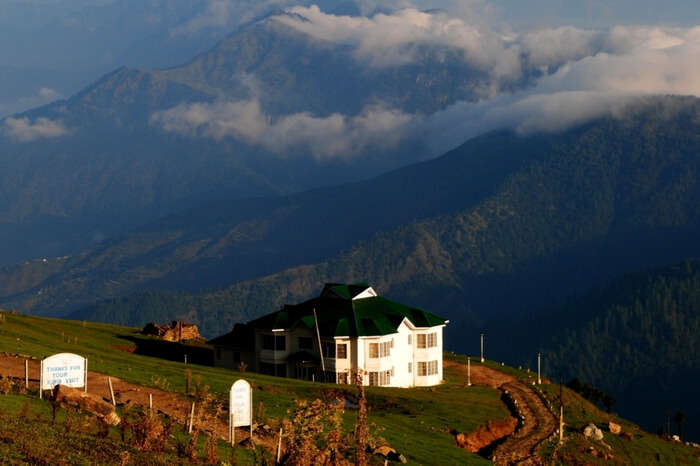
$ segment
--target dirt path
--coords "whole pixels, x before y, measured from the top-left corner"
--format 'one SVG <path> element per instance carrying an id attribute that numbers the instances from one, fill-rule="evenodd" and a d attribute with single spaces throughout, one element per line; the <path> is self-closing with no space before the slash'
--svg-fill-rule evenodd
<path id="1" fill-rule="evenodd" d="M 115 377 L 111 378 L 117 404 L 134 404 L 147 407 L 149 403 L 149 393 L 152 397 L 153 409 L 166 415 L 179 424 L 186 425 L 191 410 L 191 400 L 186 399 L 183 395 L 151 387 L 148 387 L 127 382 Z M 17 356 L 0 354 L 0 375 L 7 376 L 23 380 L 24 378 L 25 359 Z M 88 392 L 99 396 L 106 400 L 111 402 L 108 383 L 108 375 L 88 370 Z M 39 360 L 29 360 L 29 377 L 30 387 L 39 387 L 40 365 Z M 228 425 L 221 420 L 216 427 L 217 434 L 223 439 L 228 440 Z M 236 441 L 247 439 L 249 435 L 249 429 L 240 428 L 236 430 Z M 259 441 L 257 434 L 254 440 Z"/>
<path id="2" fill-rule="evenodd" d="M 508 409 L 515 409 L 520 422 L 514 433 L 498 444 L 492 454 L 491 459 L 498 465 L 538 465 L 543 464 L 537 456 L 536 451 L 540 444 L 554 433 L 558 426 L 557 420 L 531 386 L 524 383 L 515 377 L 481 365 L 473 364 L 471 368 L 471 380 L 474 385 L 486 385 L 501 391 L 510 405 Z M 449 361 L 444 361 L 445 366 L 457 366 L 467 374 L 464 365 Z"/>

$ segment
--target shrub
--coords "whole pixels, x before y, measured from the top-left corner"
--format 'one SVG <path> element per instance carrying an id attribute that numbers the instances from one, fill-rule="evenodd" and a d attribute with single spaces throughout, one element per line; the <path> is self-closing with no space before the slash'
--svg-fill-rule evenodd
<path id="1" fill-rule="evenodd" d="M 0 376 L 0 392 L 4 395 L 6 395 L 11 394 L 14 388 L 14 384 L 12 380 L 9 376 Z"/>

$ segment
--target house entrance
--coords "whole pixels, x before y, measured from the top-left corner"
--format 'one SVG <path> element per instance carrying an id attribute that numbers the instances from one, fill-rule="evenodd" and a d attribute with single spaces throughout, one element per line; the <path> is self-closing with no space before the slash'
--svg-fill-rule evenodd
<path id="1" fill-rule="evenodd" d="M 313 380 L 313 376 L 316 372 L 316 368 L 314 366 L 304 365 L 298 365 L 295 369 L 295 378 L 303 380 L 307 380 L 309 381 Z"/>

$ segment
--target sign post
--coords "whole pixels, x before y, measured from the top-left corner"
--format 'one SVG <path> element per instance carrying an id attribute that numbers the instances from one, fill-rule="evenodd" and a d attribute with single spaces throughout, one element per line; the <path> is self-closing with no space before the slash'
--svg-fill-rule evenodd
<path id="1" fill-rule="evenodd" d="M 471 359 L 469 355 L 467 358 L 467 385 L 469 386 L 473 385 L 471 383 Z"/>
<path id="2" fill-rule="evenodd" d="M 229 434 L 231 445 L 235 445 L 235 427 L 250 426 L 250 436 L 252 442 L 252 408 L 253 404 L 252 395 L 252 391 L 249 383 L 245 380 L 239 378 L 232 386 L 230 390 L 229 417 Z"/>
<path id="3" fill-rule="evenodd" d="M 482 364 L 483 363 L 485 362 L 484 353 L 484 339 L 485 335 L 486 334 L 482 333 L 480 335 L 480 344 L 481 356 L 480 360 Z"/>
<path id="4" fill-rule="evenodd" d="M 59 353 L 46 358 L 41 361 L 40 380 L 40 398 L 43 398 L 43 390 L 51 390 L 57 385 L 63 385 L 76 388 L 84 387 L 84 391 L 87 392 L 87 388 L 88 362 L 86 358 L 72 353 Z"/>

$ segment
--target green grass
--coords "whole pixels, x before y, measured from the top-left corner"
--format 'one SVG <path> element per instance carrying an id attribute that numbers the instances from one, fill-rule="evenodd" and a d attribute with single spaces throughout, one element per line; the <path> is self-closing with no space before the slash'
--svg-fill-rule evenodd
<path id="1" fill-rule="evenodd" d="M 250 372 L 240 373 L 225 369 L 180 363 L 131 353 L 118 348 L 133 346 L 134 339 L 142 338 L 137 329 L 103 324 L 62 320 L 4 313 L 4 322 L 0 322 L 0 351 L 34 356 L 40 358 L 59 352 L 72 352 L 88 357 L 90 370 L 102 372 L 131 382 L 145 385 L 166 384 L 170 391 L 185 393 L 185 369 L 192 371 L 193 380 L 198 377 L 224 400 L 232 383 L 242 377 L 248 380 L 254 388 L 254 405 L 263 402 L 266 418 L 276 419 L 289 418 L 297 399 L 316 399 L 330 391 L 345 390 L 352 396 L 356 395 L 354 387 L 342 386 L 266 376 Z M 433 388 L 400 389 L 394 388 L 368 388 L 367 393 L 370 407 L 369 422 L 376 425 L 375 434 L 383 438 L 413 464 L 435 464 L 437 458 L 441 464 L 490 464 L 484 459 L 457 447 L 449 430 L 469 432 L 491 419 L 505 418 L 508 414 L 497 391 L 484 387 L 466 387 L 457 372 L 449 369 L 445 370 L 446 384 Z M 346 411 L 345 424 L 350 432 L 356 415 L 355 411 Z"/>
<path id="2" fill-rule="evenodd" d="M 564 413 L 566 444 L 561 448 L 560 455 L 566 458 L 573 459 L 579 464 L 611 464 L 601 458 L 597 458 L 586 452 L 591 445 L 598 450 L 612 453 L 617 462 L 630 465 L 645 464 L 681 465 L 699 464 L 698 457 L 700 450 L 681 444 L 665 440 L 656 435 L 644 431 L 635 424 L 614 414 L 605 413 L 576 393 L 564 387 L 561 392 L 564 403 Z M 594 423 L 604 431 L 604 442 L 611 446 L 611 451 L 600 443 L 586 439 L 582 433 L 584 427 L 590 423 Z M 541 385 L 542 391 L 558 410 L 560 389 L 559 384 Z M 608 432 L 608 424 L 610 420 L 622 426 L 622 432 L 631 432 L 634 437 L 631 441 Z"/>
<path id="3" fill-rule="evenodd" d="M 125 457 L 129 458 L 129 464 L 176 465 L 201 464 L 177 454 L 176 443 L 187 444 L 189 438 L 188 434 L 179 429 L 173 430 L 173 437 L 163 452 L 144 452 L 130 443 L 130 433 L 122 440 L 121 429 L 111 427 L 104 437 L 98 437 L 99 424 L 93 417 L 70 410 L 58 408 L 54 420 L 51 406 L 48 402 L 39 400 L 36 396 L 10 394 L 0 396 L 0 420 L 3 426 L 0 436 L 0 456 L 3 464 L 119 464 Z M 251 451 L 240 448 L 233 449 L 223 441 L 218 443 L 218 452 L 221 459 L 228 460 L 234 452 L 238 464 L 253 464 L 253 456 Z M 198 456 L 201 461 L 205 456 L 205 443 L 204 436 L 199 436 Z"/>
<path id="4" fill-rule="evenodd" d="M 0 318 L 0 351 L 42 357 L 59 352 L 73 352 L 89 358 L 89 369 L 106 373 L 134 383 L 150 386 L 166 384 L 171 391 L 185 394 L 185 369 L 191 370 L 194 380 L 198 376 L 223 400 L 233 382 L 239 378 L 246 378 L 254 388 L 254 405 L 263 402 L 266 419 L 255 419 L 275 424 L 283 418 L 289 419 L 296 400 L 321 398 L 333 392 L 344 391 L 350 399 L 357 395 L 354 387 L 300 381 L 169 361 L 123 351 L 141 337 L 135 328 L 36 317 L 3 313 L 4 318 Z M 446 382 L 439 387 L 407 389 L 370 387 L 367 392 L 370 409 L 369 417 L 375 436 L 383 437 L 412 464 L 491 464 L 485 459 L 457 448 L 450 431 L 469 432 L 489 420 L 505 418 L 508 414 L 497 391 L 484 387 L 465 387 L 464 375 L 454 368 L 445 367 Z M 625 464 L 697 464 L 698 450 L 669 442 L 643 431 L 628 421 L 612 416 L 627 431 L 634 432 L 635 438 L 629 441 L 605 432 L 605 442 L 609 444 L 616 459 Z M 591 421 L 603 427 L 611 417 L 566 388 L 564 392 L 567 442 L 560 450 L 561 457 L 592 464 L 604 463 L 584 451 L 591 443 L 580 434 L 583 427 Z M 40 434 L 52 439 L 68 451 L 77 464 L 90 462 L 90 448 L 96 448 L 94 436 L 61 436 L 62 429 L 50 431 L 50 427 L 42 423 Z M 0 396 L 0 410 L 16 413 L 28 401 L 33 414 L 49 419 L 51 410 L 49 403 L 31 397 L 15 395 Z M 534 380 L 535 374 L 487 360 L 484 365 L 513 375 L 527 382 Z M 21 462 L 23 452 L 19 447 L 0 442 L 0 455 L 10 461 Z M 250 450 L 236 448 L 238 464 L 251 464 L 254 456 Z M 550 400 L 558 399 L 559 385 L 544 385 L 540 388 Z M 343 421 L 347 432 L 352 432 L 356 413 L 348 410 Z M 130 446 L 121 444 L 117 434 L 110 435 L 111 447 L 129 450 Z M 232 451 L 222 441 L 219 446 L 220 458 L 228 459 Z M 187 464 L 172 452 L 164 457 L 172 464 Z M 446 359 L 466 363 L 466 356 L 446 354 Z M 65 412 L 59 412 L 57 422 L 65 422 Z M 143 458 L 156 464 L 162 460 L 155 457 Z M 542 452 L 553 451 L 553 445 L 547 445 Z M 179 439 L 187 435 L 182 432 L 174 432 Z M 471 363 L 480 364 L 477 357 Z"/>

